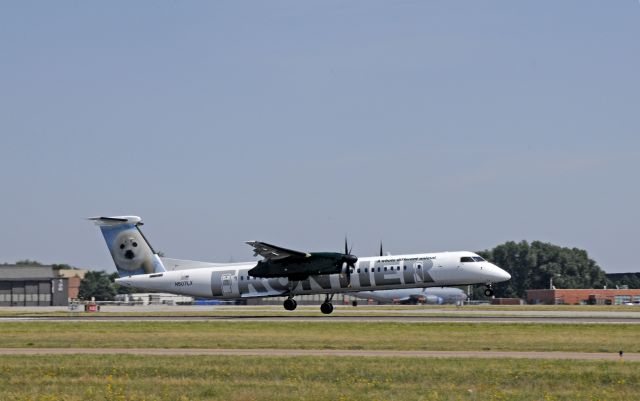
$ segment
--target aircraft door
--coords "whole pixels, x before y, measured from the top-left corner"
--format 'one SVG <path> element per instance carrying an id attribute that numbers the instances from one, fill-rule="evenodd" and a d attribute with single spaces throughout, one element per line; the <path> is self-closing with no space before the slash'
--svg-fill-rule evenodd
<path id="1" fill-rule="evenodd" d="M 222 284 L 222 291 L 223 295 L 229 295 L 233 292 L 232 285 L 232 275 L 230 274 L 222 274 L 221 278 Z"/>
<path id="2" fill-rule="evenodd" d="M 414 280 L 414 282 L 419 283 L 420 283 L 424 282 L 424 278 L 423 265 L 422 261 L 420 261 L 413 264 Z"/>

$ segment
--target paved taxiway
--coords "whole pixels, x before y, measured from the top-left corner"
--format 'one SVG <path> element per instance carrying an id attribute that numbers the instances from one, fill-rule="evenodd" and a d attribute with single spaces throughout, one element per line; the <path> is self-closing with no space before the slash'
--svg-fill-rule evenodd
<path id="1" fill-rule="evenodd" d="M 572 316 L 545 317 L 533 316 L 411 316 L 387 314 L 383 315 L 343 316 L 337 315 L 327 316 L 321 315 L 315 316 L 292 314 L 287 316 L 275 315 L 248 315 L 200 316 L 176 315 L 157 316 L 97 315 L 63 316 L 36 316 L 14 317 L 0 317 L 0 322 L 19 321 L 85 322 L 107 322 L 140 321 L 185 322 L 208 321 L 242 321 L 265 322 L 387 322 L 412 323 L 506 323 L 555 324 L 640 324 L 640 318 L 620 317 L 615 316 L 607 317 Z"/>
<path id="2" fill-rule="evenodd" d="M 283 312 L 282 306 L 174 306 L 162 305 L 140 306 L 120 306 L 110 305 L 101 307 L 100 313 L 69 312 L 66 308 L 54 307 L 22 307 L 0 308 L 0 313 L 8 313 L 0 318 L 0 322 L 15 321 L 57 321 L 80 322 L 149 321 L 176 321 L 180 322 L 201 321 L 312 322 L 387 322 L 420 323 L 456 322 L 465 323 L 496 323 L 605 324 L 640 324 L 640 308 L 632 307 L 628 310 L 570 310 L 490 309 L 411 307 L 399 308 L 380 306 L 367 306 L 354 308 L 349 306 L 337 306 L 332 315 L 322 315 L 316 306 L 302 306 L 292 312 Z"/>
<path id="3" fill-rule="evenodd" d="M 171 321 L 182 322 L 205 321 L 302 322 L 382 322 L 427 323 L 457 322 L 462 323 L 545 323 L 634 324 L 640 324 L 640 308 L 634 308 L 612 311 L 587 309 L 563 310 L 537 310 L 512 308 L 506 309 L 435 308 L 430 307 L 399 308 L 380 306 L 353 307 L 338 305 L 332 315 L 322 315 L 316 306 L 301 306 L 294 312 L 284 312 L 281 306 L 170 306 L 166 305 L 134 306 L 122 306 L 108 305 L 101 308 L 101 313 L 70 312 L 65 308 L 46 308 L 26 307 L 0 308 L 0 313 L 4 312 L 8 314 L 0 318 L 0 322 L 13 321 L 51 321 L 96 322 L 133 321 Z"/>
<path id="4" fill-rule="evenodd" d="M 288 349 L 188 349 L 178 348 L 170 349 L 135 348 L 131 349 L 121 348 L 0 348 L 0 355 L 68 355 L 75 354 L 98 355 L 117 354 L 140 355 L 179 356 L 220 356 L 224 355 L 239 356 L 283 356 L 362 357 L 396 357 L 419 358 L 507 358 L 530 359 L 567 360 L 617 360 L 640 361 L 640 353 L 628 353 L 621 357 L 616 353 L 547 352 L 520 352 L 498 351 L 408 351 L 386 350 L 330 350 Z"/>

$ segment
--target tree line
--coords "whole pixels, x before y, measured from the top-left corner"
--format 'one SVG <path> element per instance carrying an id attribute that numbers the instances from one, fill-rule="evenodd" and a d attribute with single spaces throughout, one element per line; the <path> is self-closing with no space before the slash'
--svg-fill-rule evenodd
<path id="1" fill-rule="evenodd" d="M 88 271 L 80 284 L 78 297 L 83 300 L 89 300 L 93 298 L 97 301 L 113 301 L 116 294 L 125 294 L 133 292 L 131 288 L 118 285 L 114 280 L 118 277 L 118 273 L 107 274 L 105 271 Z"/>
<path id="2" fill-rule="evenodd" d="M 524 298 L 528 289 L 542 289 L 549 288 L 552 279 L 555 288 L 573 288 L 577 289 L 602 288 L 606 285 L 614 285 L 608 282 L 605 273 L 596 262 L 588 257 L 587 251 L 581 249 L 563 247 L 549 243 L 534 241 L 530 243 L 526 241 L 516 242 L 510 241 L 491 249 L 478 252 L 481 256 L 510 273 L 512 277 L 508 282 L 495 284 L 495 297 Z"/>

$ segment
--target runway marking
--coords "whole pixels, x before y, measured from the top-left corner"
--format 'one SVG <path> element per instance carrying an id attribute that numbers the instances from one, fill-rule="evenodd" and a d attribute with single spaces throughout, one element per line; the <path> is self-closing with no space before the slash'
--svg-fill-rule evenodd
<path id="1" fill-rule="evenodd" d="M 325 350 L 303 349 L 210 349 L 180 348 L 32 348 L 0 348 L 0 355 L 116 355 L 120 354 L 137 355 L 184 356 L 278 356 L 286 357 L 301 356 L 332 357 L 391 357 L 414 358 L 481 358 L 494 359 L 499 358 L 565 360 L 579 360 L 640 361 L 640 353 L 625 353 L 622 358 L 616 353 L 553 352 L 537 352 L 533 351 L 525 352 L 499 351 L 420 351 L 376 350 Z"/>

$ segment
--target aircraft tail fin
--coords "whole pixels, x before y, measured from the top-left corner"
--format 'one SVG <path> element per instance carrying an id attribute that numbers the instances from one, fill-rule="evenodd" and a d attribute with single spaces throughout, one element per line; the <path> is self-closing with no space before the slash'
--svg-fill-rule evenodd
<path id="1" fill-rule="evenodd" d="M 93 217 L 89 219 L 99 226 L 117 269 L 120 277 L 161 272 L 167 271 L 166 270 L 159 256 L 153 249 L 143 234 L 139 227 L 143 224 L 140 217 L 136 216 L 114 216 L 112 217 Z"/>

